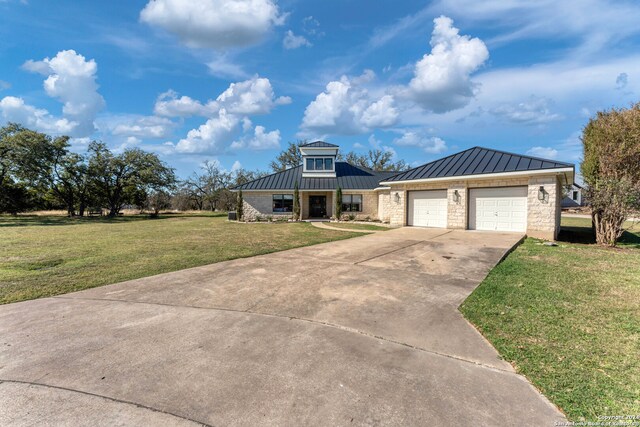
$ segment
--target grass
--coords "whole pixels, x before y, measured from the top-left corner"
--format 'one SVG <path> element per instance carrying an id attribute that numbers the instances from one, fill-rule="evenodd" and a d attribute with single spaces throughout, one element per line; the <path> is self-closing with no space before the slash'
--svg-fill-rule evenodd
<path id="1" fill-rule="evenodd" d="M 342 223 L 332 222 L 327 224 L 332 227 L 356 230 L 384 231 L 390 230 L 392 228 L 372 224 L 352 223 Z"/>
<path id="2" fill-rule="evenodd" d="M 545 246 L 535 239 L 528 239 L 495 268 L 461 307 L 461 311 L 494 345 L 505 360 L 510 362 L 574 421 L 597 421 L 597 416 L 638 414 L 640 409 L 640 226 L 624 234 L 620 248 L 610 249 L 583 243 L 592 241 L 589 219 L 563 218 L 562 242 L 556 247 Z"/>
<path id="3" fill-rule="evenodd" d="M 58 216 L 0 216 L 0 303 L 8 303 L 61 294 L 118 282 L 231 259 L 251 256 L 353 237 L 361 234 L 319 229 L 308 223 L 241 224 L 227 221 L 220 215 L 165 215 L 153 220 L 145 216 L 126 216 L 112 219 L 102 218 L 86 218 L 74 219 Z"/>

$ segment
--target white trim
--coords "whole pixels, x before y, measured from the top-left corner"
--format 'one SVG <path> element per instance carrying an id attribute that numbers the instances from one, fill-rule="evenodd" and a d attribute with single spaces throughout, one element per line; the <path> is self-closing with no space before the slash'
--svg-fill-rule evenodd
<path id="1" fill-rule="evenodd" d="M 381 181 L 379 185 L 393 185 L 402 184 L 425 183 L 444 181 L 464 181 L 474 179 L 487 179 L 503 177 L 512 177 L 547 174 L 553 173 L 556 174 L 560 174 L 566 172 L 574 172 L 574 168 L 570 167 L 565 168 L 543 169 L 531 171 L 525 171 L 505 172 L 484 174 L 468 175 L 445 177 L 397 181 Z"/>
<path id="2" fill-rule="evenodd" d="M 380 186 L 382 187 L 377 187 L 372 190 L 373 191 L 386 191 L 391 189 L 391 187 L 385 186 Z"/>

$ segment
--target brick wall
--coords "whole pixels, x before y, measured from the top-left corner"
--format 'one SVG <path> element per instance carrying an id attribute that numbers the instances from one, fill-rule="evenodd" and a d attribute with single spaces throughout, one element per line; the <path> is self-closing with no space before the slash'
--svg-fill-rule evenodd
<path id="1" fill-rule="evenodd" d="M 390 206 L 391 200 L 389 191 L 379 191 L 378 194 L 378 219 L 383 222 L 388 223 L 390 220 Z"/>

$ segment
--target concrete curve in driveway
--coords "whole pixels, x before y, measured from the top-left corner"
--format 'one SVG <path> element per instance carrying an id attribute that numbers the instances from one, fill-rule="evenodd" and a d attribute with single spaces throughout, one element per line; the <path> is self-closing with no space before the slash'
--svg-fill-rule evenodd
<path id="1" fill-rule="evenodd" d="M 91 419 L 92 408 L 107 407 L 122 424 L 292 425 L 551 425 L 565 417 L 506 363 L 456 309 L 501 258 L 523 237 L 517 234 L 404 228 L 352 239 L 204 266 L 49 298 L 0 306 L 0 424 L 28 424 L 51 417 L 77 425 L 109 424 L 108 418 Z M 46 405 L 77 392 L 78 406 Z"/>

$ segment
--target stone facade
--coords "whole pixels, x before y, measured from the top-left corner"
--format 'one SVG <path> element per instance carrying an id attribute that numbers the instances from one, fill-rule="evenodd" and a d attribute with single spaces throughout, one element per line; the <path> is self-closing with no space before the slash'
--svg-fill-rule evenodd
<path id="1" fill-rule="evenodd" d="M 468 194 L 470 188 L 521 186 L 528 186 L 527 235 L 534 237 L 552 240 L 556 238 L 560 228 L 560 219 L 561 183 L 556 175 L 493 179 L 465 181 L 464 180 L 443 182 L 391 185 L 389 217 L 392 226 L 406 226 L 407 191 L 447 189 L 448 228 L 457 229 L 468 229 Z M 543 186 L 546 192 L 545 200 L 538 200 L 539 186 Z M 457 203 L 454 198 L 456 189 L 461 199 Z"/>
<path id="2" fill-rule="evenodd" d="M 390 219 L 390 202 L 391 204 L 390 196 L 390 191 L 378 191 L 378 219 L 385 223 L 389 223 Z"/>
<path id="3" fill-rule="evenodd" d="M 273 194 L 293 194 L 293 192 L 243 192 L 243 210 L 244 220 L 249 221 L 256 221 L 260 217 L 265 218 L 269 216 L 276 217 L 283 217 L 292 218 L 292 213 L 273 212 Z"/>
<path id="4" fill-rule="evenodd" d="M 527 236 L 552 240 L 556 238 L 560 229 L 560 220 L 562 189 L 560 179 L 557 175 L 542 175 L 540 176 L 476 180 L 468 181 L 461 180 L 442 182 L 393 185 L 388 191 L 343 191 L 343 195 L 360 193 L 363 197 L 363 211 L 355 214 L 356 219 L 361 220 L 367 219 L 388 222 L 394 226 L 405 226 L 407 219 L 407 192 L 423 190 L 447 190 L 447 229 L 468 229 L 468 220 L 469 190 L 474 188 L 521 186 L 528 186 L 527 217 Z M 277 216 L 293 217 L 291 213 L 272 213 L 272 194 L 294 194 L 290 192 L 248 192 L 243 193 L 244 199 L 244 214 L 247 221 L 255 221 L 258 217 Z M 335 216 L 335 191 L 300 191 L 302 219 L 309 219 L 309 195 L 322 195 L 326 197 L 328 217 Z M 539 190 L 542 185 L 545 191 L 544 200 L 539 200 Z M 456 189 L 459 196 L 457 201 L 455 195 Z M 350 213 L 344 213 L 344 217 Z"/>
<path id="5" fill-rule="evenodd" d="M 343 196 L 353 194 L 362 195 L 362 212 L 343 212 L 343 218 L 347 218 L 350 214 L 355 215 L 355 220 L 374 220 L 378 219 L 378 196 L 376 192 L 372 191 L 356 191 L 342 190 Z"/>

